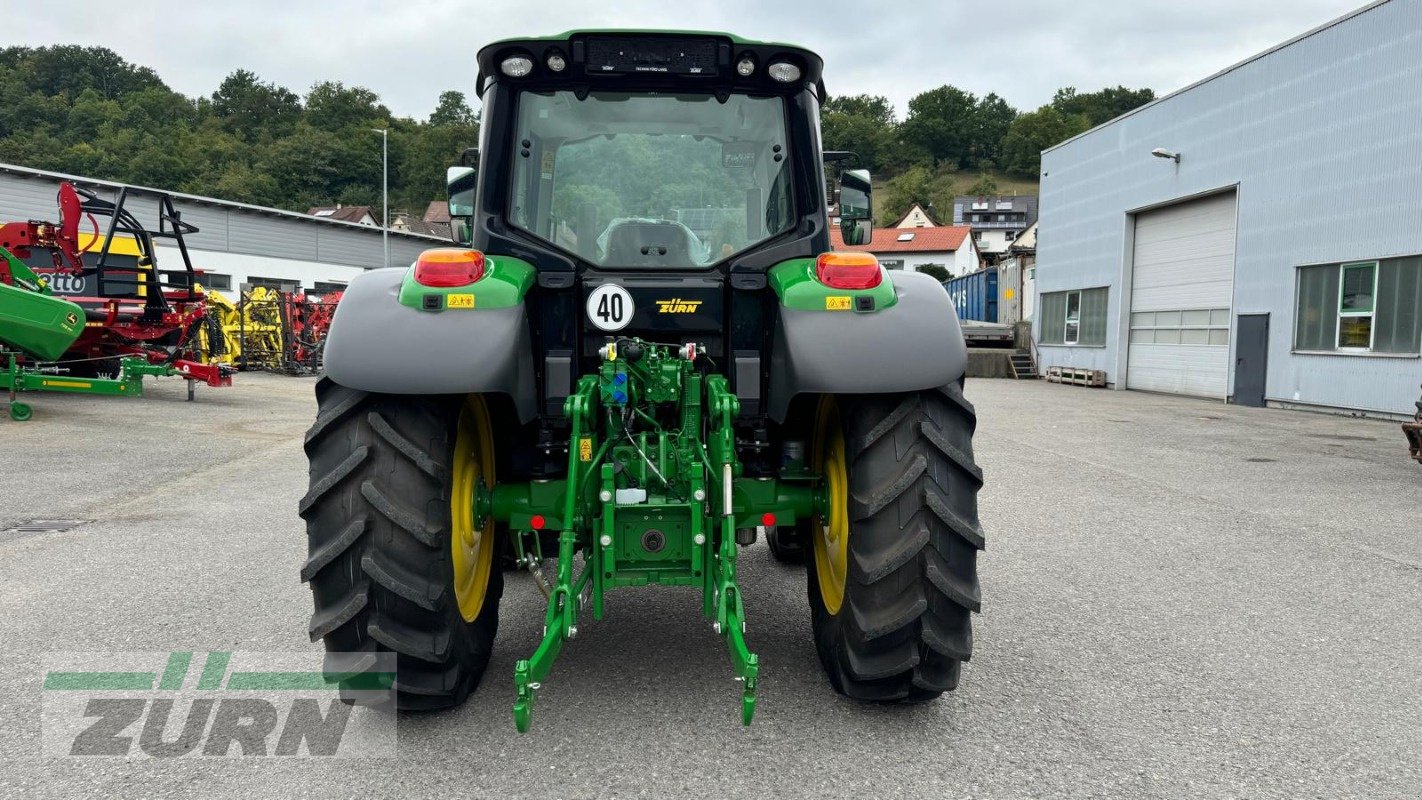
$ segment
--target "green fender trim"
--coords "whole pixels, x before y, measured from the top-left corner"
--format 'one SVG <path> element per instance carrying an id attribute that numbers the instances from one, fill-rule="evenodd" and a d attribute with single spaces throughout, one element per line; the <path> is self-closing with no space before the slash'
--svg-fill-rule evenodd
<path id="1" fill-rule="evenodd" d="M 399 303 L 412 308 L 435 312 L 448 310 L 455 311 L 513 307 L 520 304 L 536 279 L 536 269 L 528 262 L 508 256 L 486 256 L 485 274 L 479 281 L 468 286 L 456 287 L 426 287 L 415 282 L 413 265 L 405 272 L 399 293 Z M 437 298 L 438 306 L 426 306 L 427 298 Z M 451 296 L 456 296 L 454 302 L 449 301 Z"/>
<path id="2" fill-rule="evenodd" d="M 833 288 L 820 283 L 816 275 L 816 258 L 799 258 L 781 262 L 770 269 L 768 273 L 769 282 L 784 307 L 806 311 L 855 312 L 859 306 L 855 298 L 865 296 L 873 298 L 872 309 L 857 313 L 870 313 L 891 307 L 897 303 L 897 296 L 891 279 L 886 271 L 885 278 L 877 287 L 861 290 L 847 290 Z"/>

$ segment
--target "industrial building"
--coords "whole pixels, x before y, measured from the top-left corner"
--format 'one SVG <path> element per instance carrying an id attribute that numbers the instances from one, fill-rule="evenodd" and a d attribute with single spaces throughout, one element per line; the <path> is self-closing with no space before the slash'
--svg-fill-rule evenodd
<path id="1" fill-rule="evenodd" d="M 185 239 L 194 268 L 203 272 L 200 279 L 205 287 L 231 294 L 253 284 L 318 292 L 338 290 L 363 271 L 387 264 L 381 228 L 211 198 L 130 186 L 126 207 L 145 224 L 157 229 L 157 194 L 168 193 L 183 221 L 199 228 Z M 66 180 L 113 200 L 123 185 L 0 163 L 0 221 L 39 219 L 57 221 L 56 195 L 59 183 Z M 390 266 L 409 265 L 422 250 L 450 243 L 445 239 L 391 229 L 388 239 Z M 171 243 L 160 239 L 155 242 L 159 269 L 180 270 L 182 258 Z M 80 230 L 88 232 L 87 221 Z"/>
<path id="2" fill-rule="evenodd" d="M 1111 386 L 1221 399 L 1241 404 L 1320 408 L 1410 418 L 1422 376 L 1422 151 L 1422 2 L 1386 0 L 1373 3 L 1052 148 L 1043 154 L 1034 333 L 1042 365 L 1104 370 Z"/>

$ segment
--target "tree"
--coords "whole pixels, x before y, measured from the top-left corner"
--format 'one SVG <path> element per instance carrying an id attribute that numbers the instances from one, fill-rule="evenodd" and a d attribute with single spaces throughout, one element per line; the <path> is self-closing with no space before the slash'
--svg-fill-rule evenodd
<path id="1" fill-rule="evenodd" d="M 822 113 L 822 135 L 824 149 L 851 151 L 859 157 L 856 166 L 875 171 L 883 170 L 889 163 L 896 145 L 896 124 L 893 109 L 888 100 L 881 96 L 856 95 L 832 98 L 825 103 Z"/>
<path id="2" fill-rule="evenodd" d="M 1012 123 L 1018 117 L 1018 112 L 995 93 L 990 93 L 978 101 L 973 110 L 968 137 L 968 148 L 974 167 L 1001 166 L 1001 144 Z"/>
<path id="3" fill-rule="evenodd" d="M 1002 146 L 1004 166 L 1009 172 L 1025 176 L 1036 177 L 1040 172 L 1040 152 L 1090 128 L 1091 124 L 1087 116 L 1065 114 L 1049 104 L 1036 111 L 1021 115 L 1012 124 L 1003 140 Z"/>
<path id="4" fill-rule="evenodd" d="M 0 56 L 0 64 L 15 70 L 29 90 L 43 95 L 75 98 L 86 89 L 94 89 L 103 99 L 119 99 L 125 95 L 151 87 L 167 88 L 152 69 L 132 65 L 109 48 L 72 45 L 58 45 L 38 48 L 15 47 L 6 48 Z"/>
<path id="5" fill-rule="evenodd" d="M 211 112 L 222 121 L 225 128 L 248 140 L 268 139 L 289 134 L 302 114 L 300 99 L 295 93 L 271 83 L 261 83 L 255 73 L 240 68 L 226 77 L 211 98 Z"/>
<path id="6" fill-rule="evenodd" d="M 907 117 L 901 127 L 901 137 L 905 143 L 918 149 L 936 167 L 942 162 L 961 167 L 968 165 L 971 154 L 972 133 L 978 102 L 976 96 L 950 85 L 945 85 L 917 95 L 909 101 Z"/>
<path id="7" fill-rule="evenodd" d="M 894 110 L 889 100 L 883 96 L 862 94 L 830 97 L 823 105 L 822 112 L 828 114 L 843 114 L 864 117 L 885 126 L 892 126 L 896 123 Z"/>
<path id="8" fill-rule="evenodd" d="M 1063 114 L 1084 116 L 1089 121 L 1089 127 L 1100 125 L 1155 99 L 1155 92 L 1149 88 L 1134 90 L 1119 86 L 1081 95 L 1073 86 L 1058 89 L 1050 105 Z"/>
<path id="9" fill-rule="evenodd" d="M 979 196 L 988 196 L 997 194 L 998 188 L 997 181 L 985 173 L 980 175 L 978 180 L 966 190 L 966 195 Z"/>
<path id="10" fill-rule="evenodd" d="M 355 127 L 384 127 L 384 123 L 391 115 L 388 109 L 379 103 L 379 96 L 364 87 L 346 87 L 343 83 L 326 81 L 316 84 L 307 96 L 304 120 L 314 127 L 331 132 L 336 132 Z"/>
<path id="11" fill-rule="evenodd" d="M 954 193 L 953 181 L 946 173 L 934 171 L 923 165 L 917 165 L 906 170 L 888 182 L 885 201 L 880 204 L 880 222 L 890 224 L 903 216 L 916 204 L 938 215 L 946 212 L 951 215 Z"/>
<path id="12" fill-rule="evenodd" d="M 915 268 L 917 272 L 929 275 L 940 282 L 948 281 L 952 276 L 944 265 L 936 263 L 918 264 Z"/>
<path id="13" fill-rule="evenodd" d="M 429 117 L 428 124 L 433 127 L 454 126 L 471 127 L 477 124 L 477 117 L 467 104 L 464 93 L 456 91 L 446 91 L 441 94 L 436 108 Z"/>

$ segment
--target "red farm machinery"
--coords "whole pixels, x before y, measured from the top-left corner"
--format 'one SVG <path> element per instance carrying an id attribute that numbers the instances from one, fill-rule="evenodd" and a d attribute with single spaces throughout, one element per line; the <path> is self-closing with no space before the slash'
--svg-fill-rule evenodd
<path id="1" fill-rule="evenodd" d="M 198 230 L 182 220 L 169 195 L 157 195 L 155 226 L 147 226 L 128 208 L 129 190 L 122 187 L 112 201 L 67 182 L 59 184 L 59 223 L 33 220 L 0 224 L 0 390 L 8 391 L 12 419 L 29 419 L 30 409 L 16 398 L 22 390 L 133 396 L 142 395 L 144 376 L 176 376 L 187 380 L 190 400 L 196 381 L 220 387 L 231 384 L 231 369 L 204 361 L 198 349 L 199 331 L 209 323 L 205 301 L 183 237 Z M 159 270 L 155 241 L 171 241 L 183 261 L 181 270 Z M 81 223 L 87 220 L 92 231 L 81 233 Z M 102 233 L 99 219 L 107 220 Z"/>

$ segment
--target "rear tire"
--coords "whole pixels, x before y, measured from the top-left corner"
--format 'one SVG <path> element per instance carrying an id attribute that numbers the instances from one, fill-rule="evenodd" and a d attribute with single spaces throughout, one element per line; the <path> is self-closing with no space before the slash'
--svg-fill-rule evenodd
<path id="1" fill-rule="evenodd" d="M 973 459 L 972 440 L 977 417 L 956 382 L 938 389 L 904 394 L 841 396 L 827 405 L 822 403 L 819 417 L 842 431 L 847 480 L 848 536 L 843 571 L 843 590 L 835 609 L 820 580 L 821 548 L 832 547 L 819 524 L 810 536 L 815 555 L 806 559 L 809 600 L 817 653 L 832 685 L 838 692 L 857 699 L 890 702 L 923 702 L 957 687 L 962 663 L 972 656 L 971 614 L 981 608 L 975 557 L 985 542 L 978 520 L 976 496 L 983 478 Z"/>
<path id="2" fill-rule="evenodd" d="M 300 578 L 311 585 L 315 609 L 308 629 L 312 640 L 323 639 L 328 653 L 396 653 L 396 704 L 399 709 L 428 710 L 457 706 L 477 686 L 487 667 L 497 628 L 503 576 L 497 568 L 489 570 L 482 605 L 473 621 L 465 621 L 456 597 L 451 539 L 452 465 L 463 398 L 380 395 L 349 389 L 324 378 L 317 384 L 318 419 L 306 436 L 305 449 L 310 462 L 310 489 L 299 506 L 307 525 L 309 556 Z M 374 664 L 374 657 L 358 658 L 355 670 L 348 659 L 327 658 L 342 671 L 366 671 Z M 500 537 L 489 543 L 497 560 Z"/>

